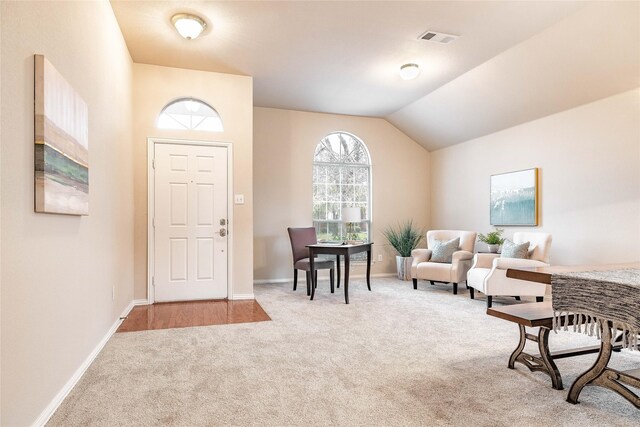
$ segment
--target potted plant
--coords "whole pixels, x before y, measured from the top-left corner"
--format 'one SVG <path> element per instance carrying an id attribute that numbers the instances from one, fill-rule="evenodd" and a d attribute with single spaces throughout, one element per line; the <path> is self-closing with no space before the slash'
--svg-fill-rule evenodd
<path id="1" fill-rule="evenodd" d="M 398 279 L 403 280 L 411 280 L 411 267 L 413 260 L 411 256 L 412 250 L 416 248 L 422 240 L 424 236 L 424 231 L 413 226 L 412 219 L 405 222 L 394 227 L 390 226 L 383 231 L 385 237 L 398 254 L 396 257 Z"/>
<path id="2" fill-rule="evenodd" d="M 504 241 L 504 238 L 502 238 L 502 234 L 504 231 L 504 229 L 496 228 L 495 230 L 486 234 L 487 235 L 480 233 L 478 236 L 478 240 L 486 244 L 487 244 L 489 251 L 493 253 L 497 253 L 500 245 L 502 245 Z"/>

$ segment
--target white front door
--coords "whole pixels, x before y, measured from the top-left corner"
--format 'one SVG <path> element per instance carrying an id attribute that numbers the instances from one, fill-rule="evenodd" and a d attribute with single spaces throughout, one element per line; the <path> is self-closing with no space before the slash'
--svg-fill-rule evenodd
<path id="1" fill-rule="evenodd" d="M 226 233 L 228 229 L 227 202 L 227 147 L 156 143 L 154 161 L 154 264 L 155 302 L 227 298 L 227 240 Z"/>

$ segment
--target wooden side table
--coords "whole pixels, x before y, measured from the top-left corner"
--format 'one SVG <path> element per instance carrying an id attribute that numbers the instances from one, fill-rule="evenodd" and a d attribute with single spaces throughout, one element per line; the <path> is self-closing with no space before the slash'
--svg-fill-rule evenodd
<path id="1" fill-rule="evenodd" d="M 309 251 L 310 267 L 311 271 L 314 272 L 314 259 L 316 255 L 323 254 L 336 255 L 338 268 L 338 286 L 339 288 L 340 274 L 339 270 L 340 260 L 340 256 L 344 256 L 345 268 L 344 281 L 345 303 L 349 305 L 348 289 L 350 261 L 350 256 L 357 253 L 367 252 L 367 270 L 366 274 L 367 288 L 371 291 L 370 281 L 371 259 L 371 250 L 373 243 L 333 245 L 329 244 L 320 244 L 306 245 Z M 311 274 L 311 295 L 310 299 L 313 300 L 315 293 L 315 274 Z"/>

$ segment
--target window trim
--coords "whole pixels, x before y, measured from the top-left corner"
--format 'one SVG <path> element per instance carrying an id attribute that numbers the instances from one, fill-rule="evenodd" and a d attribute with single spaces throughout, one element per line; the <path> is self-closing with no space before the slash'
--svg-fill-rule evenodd
<path id="1" fill-rule="evenodd" d="M 224 121 L 221 114 L 210 104 L 202 99 L 194 97 L 184 96 L 173 99 L 166 104 L 165 104 L 156 118 L 155 123 L 156 128 L 166 130 L 190 131 L 207 132 L 213 132 L 217 133 L 224 132 Z M 163 128 L 159 126 L 159 122 L 161 117 L 169 107 L 182 102 L 186 102 L 187 101 L 191 101 L 200 103 L 209 108 L 216 114 L 220 121 L 221 129 L 210 131 L 212 130 L 196 129 L 207 117 L 203 118 L 195 127 L 186 128 L 182 129 L 170 128 Z M 168 116 L 179 124 L 176 119 L 170 116 L 170 113 L 167 113 Z"/>
<path id="2" fill-rule="evenodd" d="M 355 167 L 367 167 L 368 171 L 368 235 L 369 242 L 373 243 L 373 223 L 374 225 L 373 216 L 373 160 L 369 149 L 364 140 L 351 132 L 336 130 L 326 134 L 314 145 L 312 159 L 313 157 L 312 167 L 319 166 L 340 166 L 340 167 L 352 165 Z M 354 163 L 320 162 L 315 161 L 315 150 L 322 140 L 333 134 L 345 134 L 360 142 L 368 158 L 368 164 Z M 313 205 L 314 201 L 313 194 L 313 186 L 316 184 L 313 179 L 313 174 L 312 172 L 311 182 L 312 198 L 311 202 L 312 208 L 312 222 L 316 221 L 313 217 Z M 342 219 L 336 220 L 330 220 L 320 220 L 326 223 L 341 223 Z M 357 260 L 352 261 L 357 262 Z"/>

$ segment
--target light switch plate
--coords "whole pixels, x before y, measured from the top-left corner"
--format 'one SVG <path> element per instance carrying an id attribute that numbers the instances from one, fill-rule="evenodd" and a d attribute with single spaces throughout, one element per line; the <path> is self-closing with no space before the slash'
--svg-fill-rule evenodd
<path id="1" fill-rule="evenodd" d="M 244 204 L 244 195 L 242 194 L 235 194 L 234 201 L 235 204 Z"/>

